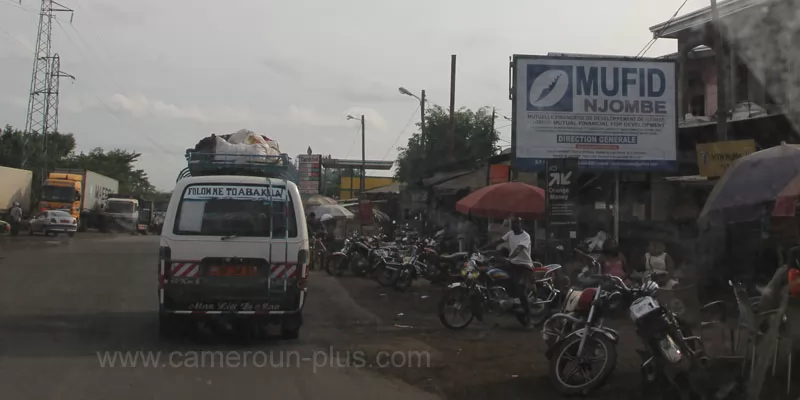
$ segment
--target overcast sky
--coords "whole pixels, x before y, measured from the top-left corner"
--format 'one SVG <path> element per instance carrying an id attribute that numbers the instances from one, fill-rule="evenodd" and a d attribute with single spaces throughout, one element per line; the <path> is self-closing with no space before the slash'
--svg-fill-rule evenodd
<path id="1" fill-rule="evenodd" d="M 543 54 L 549 52 L 636 55 L 652 36 L 647 28 L 669 19 L 683 0 L 562 0 L 558 1 L 504 0 L 493 2 L 469 0 L 406 0 L 402 2 L 366 0 L 225 0 L 143 0 L 123 2 L 115 0 L 61 0 L 62 4 L 76 10 L 72 24 L 65 13 L 53 27 L 53 50 L 62 57 L 62 70 L 78 77 L 74 83 L 64 78 L 61 85 L 60 131 L 75 134 L 79 150 L 118 147 L 142 152 L 140 165 L 159 189 L 170 190 L 183 163 L 183 151 L 211 132 L 229 133 L 245 127 L 278 140 L 283 151 L 293 156 L 305 152 L 309 144 L 315 152 L 343 158 L 360 156 L 360 141 L 356 141 L 358 123 L 344 119 L 347 114 L 365 114 L 367 122 L 366 158 L 395 160 L 397 145 L 404 145 L 418 119 L 417 101 L 396 91 L 401 85 L 416 93 L 425 88 L 430 102 L 448 106 L 450 54 L 458 54 L 456 107 L 496 106 L 500 113 L 511 116 L 508 95 L 508 57 L 513 54 Z M 0 123 L 24 128 L 40 0 L 0 0 Z M 646 56 L 657 56 L 676 51 L 676 41 L 659 40 Z M 707 6 L 706 0 L 689 0 L 681 14 Z M 499 119 L 502 141 L 510 140 L 508 121 Z"/>

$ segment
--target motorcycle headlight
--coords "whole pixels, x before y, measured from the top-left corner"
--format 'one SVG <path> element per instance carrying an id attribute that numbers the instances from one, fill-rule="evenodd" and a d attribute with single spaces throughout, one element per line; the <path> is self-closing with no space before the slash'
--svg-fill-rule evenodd
<path id="1" fill-rule="evenodd" d="M 477 265 L 474 260 L 468 260 L 464 265 L 461 272 L 462 276 L 468 279 L 476 279 L 480 274 L 477 268 Z"/>
<path id="2" fill-rule="evenodd" d="M 668 361 L 674 363 L 680 362 L 682 358 L 682 354 L 676 343 L 674 341 L 670 336 L 666 336 L 666 337 L 659 341 L 659 347 L 661 352 Z"/>

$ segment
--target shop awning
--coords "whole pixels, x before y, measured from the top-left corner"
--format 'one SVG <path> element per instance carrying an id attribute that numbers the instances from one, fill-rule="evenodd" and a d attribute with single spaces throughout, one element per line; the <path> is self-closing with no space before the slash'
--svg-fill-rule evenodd
<path id="1" fill-rule="evenodd" d="M 460 171 L 444 172 L 437 173 L 431 177 L 422 179 L 423 186 L 434 186 L 449 180 L 468 174 L 473 171 L 469 170 L 458 170 Z"/>
<path id="2" fill-rule="evenodd" d="M 473 191 L 481 188 L 487 186 L 487 171 L 485 166 L 480 168 L 433 186 L 434 192 L 439 195 L 443 195 L 454 194 L 460 191 L 465 190 Z"/>

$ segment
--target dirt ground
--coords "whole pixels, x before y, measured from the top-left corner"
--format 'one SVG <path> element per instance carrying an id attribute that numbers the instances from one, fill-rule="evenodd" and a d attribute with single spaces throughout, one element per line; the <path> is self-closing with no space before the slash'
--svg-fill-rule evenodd
<path id="1" fill-rule="evenodd" d="M 548 363 L 544 355 L 545 347 L 538 328 L 523 329 L 513 317 L 487 316 L 483 322 L 474 321 L 470 327 L 462 331 L 452 331 L 443 327 L 438 318 L 437 305 L 443 289 L 418 280 L 406 293 L 382 288 L 372 281 L 345 277 L 340 280 L 355 301 L 380 319 L 382 340 L 395 340 L 399 337 L 413 337 L 434 349 L 436 354 L 430 368 L 406 368 L 380 371 L 395 375 L 406 381 L 443 395 L 449 399 L 485 399 L 489 398 L 528 399 L 533 395 L 543 398 L 561 398 L 548 380 Z M 588 399 L 634 399 L 639 391 L 639 357 L 630 346 L 620 346 L 618 364 L 613 377 L 605 387 Z M 627 327 L 612 321 L 612 326 L 620 329 L 621 343 L 636 340 L 634 333 Z"/>
<path id="2" fill-rule="evenodd" d="M 443 291 L 441 287 L 432 286 L 423 281 L 417 281 L 406 293 L 382 288 L 373 281 L 343 276 L 340 281 L 355 302 L 378 318 L 377 327 L 370 335 L 386 346 L 393 346 L 407 338 L 413 338 L 414 343 L 423 343 L 435 353 L 429 368 L 380 369 L 381 373 L 389 373 L 407 382 L 454 400 L 501 398 L 508 399 L 563 398 L 554 388 L 548 378 L 548 362 L 544 355 L 545 347 L 538 328 L 523 329 L 513 317 L 489 316 L 482 322 L 474 321 L 470 327 L 462 331 L 452 331 L 443 327 L 437 317 L 437 305 Z M 625 319 L 621 318 L 608 323 L 620 333 L 617 366 L 609 382 L 600 390 L 585 398 L 590 399 L 639 399 L 641 393 L 639 368 L 641 360 L 634 350 L 640 347 L 638 337 Z M 714 331 L 703 334 L 709 352 L 724 351 L 725 344 L 720 344 L 724 334 Z M 800 382 L 799 375 L 794 373 L 796 382 Z M 781 394 L 769 398 L 786 398 Z M 785 385 L 785 377 L 780 381 Z"/>

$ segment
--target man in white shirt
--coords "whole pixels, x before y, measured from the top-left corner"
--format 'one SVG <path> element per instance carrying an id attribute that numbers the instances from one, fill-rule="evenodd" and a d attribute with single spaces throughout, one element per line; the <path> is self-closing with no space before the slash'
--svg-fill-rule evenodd
<path id="1" fill-rule="evenodd" d="M 533 261 L 531 257 L 531 236 L 521 228 L 521 219 L 512 216 L 510 223 L 512 229 L 500 239 L 491 245 L 495 246 L 499 245 L 509 250 L 509 263 L 502 268 L 508 272 L 512 279 L 511 283 L 507 289 L 510 296 L 519 298 L 523 310 L 526 314 L 530 314 L 530 305 L 527 300 L 526 291 L 530 277 L 533 271 Z"/>

